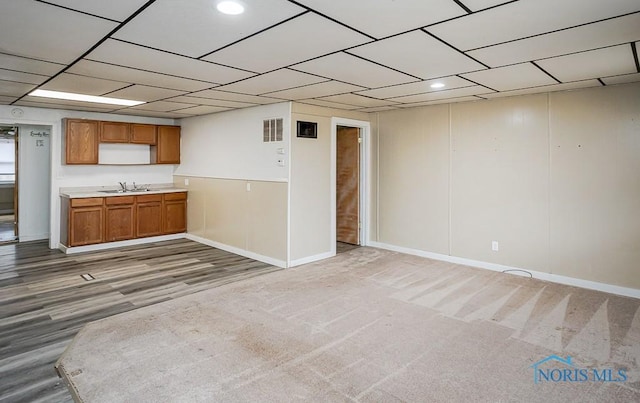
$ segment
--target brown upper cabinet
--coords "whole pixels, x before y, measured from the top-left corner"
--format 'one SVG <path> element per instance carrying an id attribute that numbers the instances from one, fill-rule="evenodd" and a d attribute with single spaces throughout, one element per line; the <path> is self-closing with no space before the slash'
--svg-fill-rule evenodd
<path id="1" fill-rule="evenodd" d="M 157 126 L 149 124 L 130 124 L 130 143 L 156 145 L 156 138 Z"/>
<path id="2" fill-rule="evenodd" d="M 78 119 L 62 119 L 65 133 L 65 164 L 99 164 L 99 143 L 117 143 L 150 145 L 150 164 L 180 164 L 180 127 L 159 125 L 121 122 L 101 121 Z"/>
<path id="3" fill-rule="evenodd" d="M 65 160 L 66 164 L 98 164 L 99 132 L 99 122 L 91 120 L 71 119 L 64 119 L 63 124 L 65 128 Z"/>
<path id="4" fill-rule="evenodd" d="M 180 126 L 157 126 L 157 142 L 156 146 L 151 148 L 151 162 L 157 164 L 180 164 Z"/>
<path id="5" fill-rule="evenodd" d="M 100 142 L 105 143 L 128 143 L 130 140 L 130 123 L 121 122 L 99 121 L 100 131 Z"/>

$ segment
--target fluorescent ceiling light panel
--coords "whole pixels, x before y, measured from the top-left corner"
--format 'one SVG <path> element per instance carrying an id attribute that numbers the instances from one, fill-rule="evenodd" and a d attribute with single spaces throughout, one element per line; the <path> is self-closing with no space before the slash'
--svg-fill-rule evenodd
<path id="1" fill-rule="evenodd" d="M 445 87 L 445 84 L 443 83 L 438 82 L 430 85 L 431 88 L 435 89 L 439 89 Z"/>
<path id="2" fill-rule="evenodd" d="M 217 9 L 222 13 L 230 15 L 238 15 L 244 13 L 244 7 L 240 4 L 234 1 L 223 1 L 217 4 Z"/>
<path id="3" fill-rule="evenodd" d="M 72 93 L 44 90 L 37 89 L 29 94 L 31 96 L 78 101 L 97 103 L 127 106 L 134 106 L 146 103 L 147 102 L 105 97 Z"/>

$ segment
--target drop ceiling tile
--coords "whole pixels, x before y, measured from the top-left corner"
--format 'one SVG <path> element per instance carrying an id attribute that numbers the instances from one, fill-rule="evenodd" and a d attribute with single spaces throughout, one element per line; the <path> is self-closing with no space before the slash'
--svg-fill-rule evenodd
<path id="1" fill-rule="evenodd" d="M 423 0 L 411 0 L 377 1 L 373 5 L 371 0 L 328 1 L 324 0 L 298 0 L 298 2 L 334 19 L 338 20 L 355 29 L 379 39 L 388 36 L 422 27 L 451 18 L 462 15 L 467 13 L 452 0 L 431 0 L 427 3 Z"/>
<path id="2" fill-rule="evenodd" d="M 499 91 L 505 91 L 530 87 L 556 84 L 556 81 L 530 63 L 524 63 L 515 65 L 477 72 L 464 74 L 462 76 L 480 84 Z"/>
<path id="3" fill-rule="evenodd" d="M 569 29 L 480 49 L 468 52 L 473 57 L 493 67 L 546 58 L 629 42 L 640 37 L 640 12 L 622 17 Z"/>
<path id="4" fill-rule="evenodd" d="M 186 108 L 192 107 L 193 105 L 182 103 L 166 101 L 157 101 L 155 102 L 151 102 L 127 108 L 128 109 L 143 110 L 147 111 L 166 112 L 175 111 Z"/>
<path id="5" fill-rule="evenodd" d="M 450 98 L 445 99 L 430 101 L 421 102 L 406 104 L 402 104 L 398 106 L 401 108 L 410 108 L 426 106 L 441 104 L 454 103 L 464 102 L 479 101 L 484 101 L 480 98 L 471 96 L 466 96 L 462 97 Z"/>
<path id="6" fill-rule="evenodd" d="M 520 0 L 508 4 L 429 27 L 428 31 L 463 51 L 491 45 L 557 30 L 638 11 L 638 0 L 585 1 L 581 0 Z"/>
<path id="7" fill-rule="evenodd" d="M 173 0 L 157 0 L 113 36 L 116 38 L 192 57 L 199 57 L 301 13 L 305 10 L 285 0 L 242 0 L 246 11 L 240 15 L 224 15 L 216 10 L 216 1 L 204 0 L 177 1 Z M 169 28 L 171 35 L 166 35 Z"/>
<path id="8" fill-rule="evenodd" d="M 415 77 L 410 76 L 342 52 L 341 52 L 296 65 L 291 68 L 302 71 L 368 88 L 374 88 L 417 81 Z"/>
<path id="9" fill-rule="evenodd" d="M 277 103 L 282 102 L 282 99 L 272 98 L 265 96 L 259 96 L 235 93 L 231 92 L 217 90 L 206 90 L 193 93 L 188 95 L 195 97 L 212 99 L 213 100 L 221 100 L 255 104 L 257 105 Z"/>
<path id="10" fill-rule="evenodd" d="M 191 92 L 210 88 L 216 84 L 212 83 L 182 78 L 169 75 L 161 74 L 98 62 L 83 59 L 71 67 L 67 72 L 92 77 L 98 77 L 111 80 L 152 86 L 184 91 Z"/>
<path id="11" fill-rule="evenodd" d="M 192 105 L 204 105 L 220 107 L 229 108 L 241 108 L 253 106 L 257 105 L 254 103 L 238 102 L 234 101 L 220 100 L 190 96 L 180 96 L 176 97 L 170 98 L 166 101 L 179 102 Z"/>
<path id="12" fill-rule="evenodd" d="M 266 95 L 283 99 L 292 100 L 315 98 L 337 94 L 341 94 L 363 89 L 363 87 L 353 85 L 336 81 L 327 81 L 319 83 L 295 88 L 287 90 L 279 91 L 266 94 Z"/>
<path id="13" fill-rule="evenodd" d="M 423 102 L 467 96 L 485 94 L 492 92 L 494 92 L 484 87 L 477 85 L 473 85 L 473 86 L 427 93 L 393 98 L 392 100 L 403 103 L 412 103 Z"/>
<path id="14" fill-rule="evenodd" d="M 0 80 L 0 95 L 5 96 L 14 96 L 18 97 L 22 96 L 36 88 L 36 85 L 16 82 L 12 81 L 8 81 Z"/>
<path id="15" fill-rule="evenodd" d="M 323 78 L 287 69 L 282 69 L 255 77 L 224 86 L 218 87 L 221 90 L 256 95 L 307 85 L 329 80 Z"/>
<path id="16" fill-rule="evenodd" d="M 252 73 L 186 57 L 159 51 L 111 39 L 106 41 L 89 54 L 86 59 L 129 67 L 186 78 L 220 84 L 231 82 L 252 76 Z"/>
<path id="17" fill-rule="evenodd" d="M 605 84 L 610 85 L 611 85 L 636 82 L 640 81 L 640 73 L 636 73 L 632 74 L 629 74 L 602 78 L 602 80 Z"/>
<path id="18" fill-rule="evenodd" d="M 44 107 L 62 109 L 69 109 L 86 110 L 108 112 L 119 108 L 121 106 L 96 103 L 85 102 L 68 100 L 64 100 L 30 96 L 26 96 L 20 101 L 16 105 L 28 106 L 27 103 L 38 104 Z"/>
<path id="19" fill-rule="evenodd" d="M 203 59 L 210 61 L 261 73 L 273 70 L 357 45 L 370 41 L 369 38 L 332 21 L 313 13 L 308 13 L 216 52 Z"/>
<path id="20" fill-rule="evenodd" d="M 41 89 L 48 90 L 93 95 L 99 96 L 131 85 L 130 83 L 126 83 L 96 78 L 63 73 L 41 87 Z"/>
<path id="21" fill-rule="evenodd" d="M 65 67 L 66 65 L 47 62 L 0 53 L 0 66 L 7 69 L 28 73 L 46 75 L 54 75 Z"/>
<path id="22" fill-rule="evenodd" d="M 358 112 L 372 113 L 379 112 L 394 110 L 400 109 L 398 108 L 400 107 L 392 106 L 385 106 L 381 107 L 377 107 L 367 108 L 358 109 Z"/>
<path id="23" fill-rule="evenodd" d="M 140 116 L 149 117 L 166 118 L 173 119 L 179 119 L 193 116 L 192 115 L 184 114 L 177 112 L 168 112 L 152 111 L 148 111 L 125 108 L 126 109 L 121 109 L 114 112 L 116 114 Z"/>
<path id="24" fill-rule="evenodd" d="M 493 93 L 483 95 L 481 96 L 489 99 L 494 98 L 509 96 L 523 95 L 541 93 L 569 90 L 601 86 L 598 80 L 587 80 L 583 81 L 578 81 L 574 82 L 550 85 L 542 86 L 531 88 Z"/>
<path id="25" fill-rule="evenodd" d="M 477 11 L 496 6 L 502 4 L 507 3 L 512 0 L 463 0 L 462 3 L 474 12 Z"/>
<path id="26" fill-rule="evenodd" d="M 0 104 L 7 105 L 13 102 L 19 98 L 16 97 L 4 96 L 0 96 Z"/>
<path id="27" fill-rule="evenodd" d="M 50 3 L 87 13 L 118 21 L 123 21 L 145 4 L 149 0 L 120 0 L 98 1 L 74 0 L 46 0 Z"/>
<path id="28" fill-rule="evenodd" d="M 559 80 L 563 82 L 583 80 L 595 78 L 626 74 L 637 72 L 632 50 L 630 45 L 626 44 L 617 46 L 541 60 L 536 63 Z"/>
<path id="29" fill-rule="evenodd" d="M 231 108 L 220 107 L 203 105 L 201 106 L 194 106 L 176 111 L 183 114 L 196 116 L 197 115 L 202 115 L 216 113 L 230 110 Z"/>
<path id="30" fill-rule="evenodd" d="M 185 92 L 161 88 L 138 85 L 135 85 L 106 94 L 110 97 L 142 101 L 151 102 L 185 94 Z"/>
<path id="31" fill-rule="evenodd" d="M 0 80 L 13 81 L 30 84 L 40 84 L 48 79 L 50 77 L 41 75 L 20 72 L 12 70 L 7 70 L 0 68 Z"/>
<path id="32" fill-rule="evenodd" d="M 358 94 L 381 99 L 432 92 L 447 90 L 475 85 L 468 80 L 455 76 L 443 78 L 398 85 L 370 90 L 355 92 Z M 435 89 L 430 86 L 435 83 L 441 83 L 445 85 L 443 88 Z"/>
<path id="33" fill-rule="evenodd" d="M 319 98 L 320 100 L 350 105 L 354 105 L 360 107 L 376 107 L 387 106 L 396 104 L 396 102 L 387 100 L 381 100 L 358 95 L 354 94 L 342 94 Z"/>
<path id="34" fill-rule="evenodd" d="M 350 105 L 322 100 L 316 99 L 309 99 L 305 100 L 297 101 L 300 103 L 313 105 L 331 108 L 347 110 L 355 110 L 361 108 L 358 106 Z"/>
<path id="35" fill-rule="evenodd" d="M 486 67 L 422 31 L 415 31 L 369 44 L 348 50 L 348 52 L 423 79 L 428 79 L 453 75 L 461 73 L 485 69 Z"/>
<path id="36" fill-rule="evenodd" d="M 117 26 L 117 23 L 71 11 L 47 4 L 34 1 L 1 1 L 0 6 L 0 49 L 5 53 L 59 63 L 71 63 Z"/>

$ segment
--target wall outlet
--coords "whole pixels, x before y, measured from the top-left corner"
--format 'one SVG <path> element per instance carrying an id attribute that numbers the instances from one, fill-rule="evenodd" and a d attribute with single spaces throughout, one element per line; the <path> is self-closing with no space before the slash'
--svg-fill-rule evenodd
<path id="1" fill-rule="evenodd" d="M 285 166 L 285 162 L 284 159 L 278 159 L 277 161 L 277 165 L 281 167 L 284 167 Z"/>
<path id="2" fill-rule="evenodd" d="M 251 191 L 251 184 L 252 183 L 248 182 L 246 184 L 246 191 L 249 192 Z"/>
<path id="3" fill-rule="evenodd" d="M 189 185 L 189 180 L 190 179 L 186 178 L 184 180 L 184 185 L 187 186 Z"/>
<path id="4" fill-rule="evenodd" d="M 492 249 L 492 251 L 499 251 L 499 245 L 498 241 L 492 241 L 491 245 Z"/>

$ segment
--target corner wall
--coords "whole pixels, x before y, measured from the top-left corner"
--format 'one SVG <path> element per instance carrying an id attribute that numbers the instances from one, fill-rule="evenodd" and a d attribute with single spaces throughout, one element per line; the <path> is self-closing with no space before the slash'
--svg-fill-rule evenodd
<path id="1" fill-rule="evenodd" d="M 379 157 L 378 164 L 378 242 L 387 245 L 629 288 L 640 289 L 637 265 L 640 260 L 640 125 L 640 83 L 598 88 L 384 112 L 378 114 Z M 492 251 L 492 241 L 499 241 L 499 251 Z"/>
<path id="2" fill-rule="evenodd" d="M 293 103 L 291 118 L 291 176 L 290 181 L 291 189 L 290 206 L 291 228 L 290 261 L 295 265 L 329 256 L 332 250 L 331 239 L 331 223 L 333 219 L 331 215 L 331 118 L 335 117 L 365 121 L 369 121 L 371 116 L 366 113 L 344 111 L 298 103 Z M 296 124 L 297 120 L 317 123 L 317 139 L 301 138 L 296 137 Z"/>

